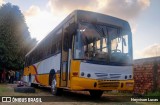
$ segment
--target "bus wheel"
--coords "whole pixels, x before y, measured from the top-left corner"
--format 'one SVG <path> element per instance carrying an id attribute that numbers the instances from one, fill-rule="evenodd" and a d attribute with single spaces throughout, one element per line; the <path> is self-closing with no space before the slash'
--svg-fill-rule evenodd
<path id="1" fill-rule="evenodd" d="M 103 93 L 103 91 L 97 90 L 91 90 L 89 91 L 92 98 L 96 98 L 96 99 L 101 97 Z"/>
<path id="2" fill-rule="evenodd" d="M 53 75 L 51 83 L 51 92 L 53 95 L 57 95 L 58 96 L 62 95 L 63 89 L 61 88 L 57 88 L 56 85 L 57 84 L 56 80 L 55 75 Z"/>

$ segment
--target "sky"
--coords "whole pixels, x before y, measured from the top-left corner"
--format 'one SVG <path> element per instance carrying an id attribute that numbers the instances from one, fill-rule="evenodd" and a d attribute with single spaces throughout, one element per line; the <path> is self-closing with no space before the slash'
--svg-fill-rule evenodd
<path id="1" fill-rule="evenodd" d="M 160 0 L 0 0 L 0 5 L 4 4 L 8 2 L 12 3 L 13 5 L 17 5 L 23 13 L 32 38 L 36 38 L 39 42 L 41 40 L 52 30 L 70 13 L 74 10 L 77 9 L 87 10 L 101 13 L 127 20 L 130 23 L 133 36 L 133 55 L 134 59 L 137 59 L 149 57 L 160 56 L 160 4 Z"/>

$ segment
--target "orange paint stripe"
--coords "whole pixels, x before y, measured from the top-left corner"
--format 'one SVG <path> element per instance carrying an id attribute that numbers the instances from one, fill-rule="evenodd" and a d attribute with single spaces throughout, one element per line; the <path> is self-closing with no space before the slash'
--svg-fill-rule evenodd
<path id="1" fill-rule="evenodd" d="M 37 71 L 37 67 L 36 69 L 35 65 L 31 65 L 33 66 L 36 73 L 35 75 L 35 79 L 37 83 L 40 83 L 37 77 L 38 72 Z"/>

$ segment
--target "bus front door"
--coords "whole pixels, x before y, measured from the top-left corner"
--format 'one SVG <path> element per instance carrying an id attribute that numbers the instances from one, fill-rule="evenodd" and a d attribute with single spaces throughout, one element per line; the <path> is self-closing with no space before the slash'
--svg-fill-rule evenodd
<path id="1" fill-rule="evenodd" d="M 67 87 L 68 79 L 68 73 L 69 75 L 68 70 L 68 66 L 70 65 L 68 65 L 69 51 L 69 46 L 68 48 L 69 44 L 69 39 L 67 33 L 64 32 L 63 34 L 62 43 L 62 50 L 61 65 L 61 70 L 60 74 L 61 72 L 60 79 L 60 83 L 61 87 Z"/>
<path id="2" fill-rule="evenodd" d="M 70 69 L 70 65 L 71 53 L 71 49 L 69 49 L 69 50 L 66 54 L 66 52 L 61 53 L 64 54 L 62 58 L 64 59 L 62 59 L 61 72 L 61 86 L 64 87 L 70 87 L 70 82 L 69 75 Z M 67 55 L 67 58 L 64 57 Z M 63 60 L 66 59 L 68 60 Z"/>

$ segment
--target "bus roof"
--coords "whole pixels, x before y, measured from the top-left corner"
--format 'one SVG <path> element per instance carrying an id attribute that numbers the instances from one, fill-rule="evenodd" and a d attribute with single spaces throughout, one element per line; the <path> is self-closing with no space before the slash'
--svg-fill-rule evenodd
<path id="1" fill-rule="evenodd" d="M 89 20 L 93 21 L 92 20 L 97 22 L 98 23 L 106 23 L 107 24 L 116 26 L 121 27 L 126 27 L 127 26 L 128 27 L 129 26 L 128 22 L 122 19 L 111 16 L 104 14 L 94 12 L 81 10 L 78 10 L 74 11 L 77 16 L 78 19 L 81 19 L 81 17 L 88 18 L 85 20 L 91 21 Z"/>
<path id="2" fill-rule="evenodd" d="M 49 33 L 46 37 L 42 40 L 31 50 L 26 54 L 26 56 L 30 54 L 33 50 L 34 51 L 35 48 L 38 47 L 39 44 L 49 37 L 52 33 L 56 32 L 59 28 L 63 27 L 63 25 L 73 17 L 75 17 L 76 22 L 78 20 L 83 20 L 91 22 L 92 21 L 93 23 L 93 21 L 95 22 L 107 24 L 112 25 L 119 27 L 121 27 L 125 29 L 130 30 L 130 27 L 128 22 L 122 19 L 121 19 L 111 16 L 99 13 L 88 11 L 80 10 L 76 10 L 74 11 L 67 16 L 64 20 Z"/>

